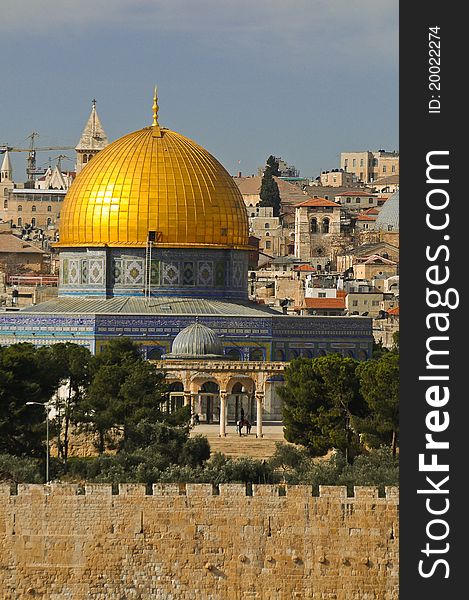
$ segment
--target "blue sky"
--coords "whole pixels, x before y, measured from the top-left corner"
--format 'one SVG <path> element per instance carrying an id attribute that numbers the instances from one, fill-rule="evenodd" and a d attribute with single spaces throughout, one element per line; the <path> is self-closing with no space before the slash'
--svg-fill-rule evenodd
<path id="1" fill-rule="evenodd" d="M 317 176 L 321 170 L 339 167 L 340 151 L 374 149 L 398 150 L 398 0 L 157 0 L 3 0 L 0 22 L 0 43 L 2 69 L 0 103 L 0 142 L 26 148 L 30 132 L 39 131 L 38 145 L 76 145 L 95 97 L 101 120 L 110 140 L 150 124 L 153 86 L 158 85 L 161 124 L 193 139 L 214 154 L 231 173 L 254 174 L 272 153 L 297 166 L 304 176 Z M 21 181 L 24 160 L 14 155 L 15 178 Z M 45 164 L 60 152 L 40 152 L 37 164 Z M 64 162 L 64 167 L 73 168 L 73 162 Z M 73 150 L 62 152 L 74 158 Z"/>

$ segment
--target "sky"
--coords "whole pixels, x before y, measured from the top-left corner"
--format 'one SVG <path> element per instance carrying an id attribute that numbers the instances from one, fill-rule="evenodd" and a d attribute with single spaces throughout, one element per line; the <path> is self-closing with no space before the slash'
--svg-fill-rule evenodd
<path id="1" fill-rule="evenodd" d="M 340 167 L 340 152 L 359 150 L 398 150 L 398 0 L 78 0 L 3 0 L 0 21 L 1 81 L 0 106 L 0 144 L 28 148 L 28 135 L 38 131 L 37 146 L 76 146 L 90 112 L 93 97 L 106 134 L 111 141 L 150 124 L 154 85 L 158 85 L 159 123 L 198 142 L 216 157 L 230 173 L 255 174 L 271 153 L 296 166 L 304 177 L 316 177 L 321 171 Z M 38 152 L 38 166 L 46 166 L 61 153 L 72 159 L 61 163 L 65 169 L 74 169 L 74 150 Z M 26 153 L 13 154 L 14 180 L 23 181 Z"/>

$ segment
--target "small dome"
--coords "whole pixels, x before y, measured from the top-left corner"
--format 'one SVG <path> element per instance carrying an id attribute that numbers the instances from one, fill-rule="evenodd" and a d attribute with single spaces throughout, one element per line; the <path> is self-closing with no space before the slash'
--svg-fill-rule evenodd
<path id="1" fill-rule="evenodd" d="M 375 230 L 399 232 L 399 191 L 396 191 L 385 203 L 376 219 L 375 226 Z"/>
<path id="2" fill-rule="evenodd" d="M 219 357 L 223 355 L 223 347 L 221 341 L 214 331 L 205 325 L 196 322 L 190 325 L 178 333 L 173 342 L 171 353 L 168 357 L 174 358 Z"/>

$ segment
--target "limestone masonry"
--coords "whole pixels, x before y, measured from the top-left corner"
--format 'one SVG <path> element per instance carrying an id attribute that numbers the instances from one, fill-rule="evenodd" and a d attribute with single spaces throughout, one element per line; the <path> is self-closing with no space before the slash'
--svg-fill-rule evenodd
<path id="1" fill-rule="evenodd" d="M 0 485 L 0 594 L 2 600 L 38 599 L 65 600 L 104 599 L 108 600 L 155 599 L 180 600 L 289 600 L 293 599 L 350 600 L 398 600 L 398 488 L 386 488 L 386 498 L 379 498 L 377 488 L 356 487 L 354 497 L 347 497 L 346 488 L 321 486 L 319 497 L 313 496 L 311 486 L 252 485 L 252 489 L 241 484 L 220 484 L 216 490 L 209 484 L 155 484 L 149 496 L 144 485 L 122 484 L 115 495 L 111 485 L 99 484 L 80 486 L 71 484 L 31 485 L 18 485 L 17 495 L 11 493 L 9 485 Z"/>

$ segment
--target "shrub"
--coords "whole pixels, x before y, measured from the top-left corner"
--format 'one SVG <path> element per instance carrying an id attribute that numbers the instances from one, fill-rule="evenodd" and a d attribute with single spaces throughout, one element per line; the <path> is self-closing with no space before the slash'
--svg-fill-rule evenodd
<path id="1" fill-rule="evenodd" d="M 19 457 L 7 454 L 0 454 L 0 482 L 21 483 L 44 483 L 45 479 L 44 470 L 44 462 L 38 459 L 26 457 Z"/>

